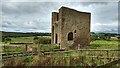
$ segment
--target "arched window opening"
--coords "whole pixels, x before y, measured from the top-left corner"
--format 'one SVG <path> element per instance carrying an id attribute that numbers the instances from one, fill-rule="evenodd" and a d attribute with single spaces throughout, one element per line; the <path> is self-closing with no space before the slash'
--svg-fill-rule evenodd
<path id="1" fill-rule="evenodd" d="M 55 39 L 55 43 L 57 43 L 57 42 L 58 37 L 56 33 Z"/>
<path id="2" fill-rule="evenodd" d="M 76 33 L 76 30 L 73 32 Z"/>
<path id="3" fill-rule="evenodd" d="M 68 35 L 68 41 L 73 40 L 73 33 L 71 31 Z"/>

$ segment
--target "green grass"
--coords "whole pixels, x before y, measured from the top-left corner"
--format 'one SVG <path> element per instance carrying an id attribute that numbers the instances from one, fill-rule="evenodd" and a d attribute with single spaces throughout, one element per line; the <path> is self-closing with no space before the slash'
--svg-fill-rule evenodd
<path id="1" fill-rule="evenodd" d="M 10 42 L 33 42 L 33 37 L 19 37 L 15 38 L 10 38 L 13 40 Z"/>
<path id="2" fill-rule="evenodd" d="M 17 37 L 15 38 L 10 38 L 13 40 L 10 42 L 33 42 L 33 38 L 35 37 Z M 44 36 L 42 37 L 46 37 L 50 38 L 50 36 Z M 37 36 L 40 37 L 42 36 Z"/>
<path id="3" fill-rule="evenodd" d="M 91 56 L 95 54 L 97 56 L 102 56 L 100 55 L 105 56 L 106 56 L 106 52 L 94 52 L 90 51 L 88 52 L 84 52 L 72 51 L 74 52 L 66 53 L 67 54 L 59 53 L 53 54 L 46 56 L 39 56 L 25 57 L 15 58 L 13 62 L 12 63 L 15 61 L 16 65 L 19 65 L 21 63 L 25 63 L 25 65 L 35 65 L 33 64 L 38 65 L 36 64 L 41 65 L 39 64 L 42 60 L 42 64 L 45 60 L 47 62 L 49 58 L 48 58 L 49 56 L 51 60 L 52 58 L 52 62 L 53 60 L 55 64 L 59 62 L 59 61 L 61 62 L 65 63 L 65 62 L 62 61 L 65 61 L 66 60 L 66 64 L 66 65 L 70 65 L 70 54 L 73 58 L 77 59 L 74 61 L 73 59 L 73 62 L 76 62 L 78 59 L 75 58 L 78 58 L 78 56 Z M 92 48 L 99 49 L 118 49 L 118 40 L 116 38 L 112 37 L 109 41 L 105 40 L 99 40 L 93 41 L 90 43 L 90 47 Z M 12 42 L 32 42 L 33 38 L 34 37 L 21 37 L 17 38 L 12 38 Z M 58 48 L 53 46 L 51 48 L 50 44 L 45 44 L 39 47 L 41 48 L 38 48 L 45 51 L 49 51 L 55 48 Z M 96 65 L 100 65 L 104 63 L 103 62 L 109 62 L 108 59 L 105 59 L 101 60 L 101 61 L 100 63 L 100 59 L 94 59 L 94 61 L 98 64 Z M 23 47 L 20 49 L 15 49 L 7 50 L 7 52 L 13 52 L 17 51 L 17 52 L 21 51 L 21 49 L 25 50 L 24 49 L 24 47 Z M 88 58 L 84 58 L 85 63 L 90 63 L 88 64 L 92 65 L 92 59 Z M 113 57 L 115 57 L 117 53 L 113 52 L 109 52 L 111 53 L 109 55 Z M 34 46 L 30 46 L 30 47 L 37 48 L 38 45 L 32 45 Z M 67 58 L 64 60 L 62 57 Z M 9 63 L 9 59 L 7 62 L 4 63 Z M 73 64 L 77 65 L 76 63 Z M 48 37 L 47 35 L 46 37 Z M 43 63 L 42 65 L 44 65 Z M 78 65 L 80 65 L 79 63 Z"/>
<path id="4" fill-rule="evenodd" d="M 110 41 L 104 40 L 97 40 L 93 41 L 90 43 L 90 47 L 92 47 L 98 49 L 118 49 L 118 43 L 119 41 L 115 38 L 114 37 L 109 40 Z"/>
<path id="5" fill-rule="evenodd" d="M 38 45 L 36 44 L 31 44 L 33 45 L 28 45 L 28 48 L 32 48 L 34 50 L 32 51 L 37 51 L 39 49 L 39 51 L 51 51 L 55 49 L 59 49 L 59 47 L 57 46 L 52 46 L 49 44 L 42 44 Z M 0 52 L 4 53 L 8 53 L 19 52 L 25 52 L 26 50 L 25 45 L 19 45 L 19 47 L 15 47 L 15 45 L 11 45 L 7 46 L 4 47 L 7 47 Z M 38 47 L 39 45 L 39 48 Z M 15 48 L 12 48 L 13 47 Z"/>
<path id="6" fill-rule="evenodd" d="M 32 65 L 32 63 L 35 58 L 35 56 L 33 59 L 33 56 L 26 56 L 24 57 L 15 57 L 8 59 L 5 61 L 3 61 L 3 62 L 5 66 L 10 66 L 8 65 L 13 66 L 27 66 Z"/>
<path id="7" fill-rule="evenodd" d="M 105 63 L 109 62 L 109 59 L 101 59 L 103 60 L 99 59 L 93 59 L 92 61 L 92 58 L 88 58 L 84 56 L 81 56 L 81 54 L 77 56 L 73 54 L 76 54 L 74 53 L 78 54 L 80 53 L 75 51 L 70 53 L 72 54 L 70 55 L 66 55 L 66 53 L 58 53 L 47 55 L 34 56 L 22 57 L 13 58 L 10 60 L 5 61 L 7 62 L 3 62 L 7 65 L 8 64 L 9 65 L 13 63 L 15 63 L 12 65 L 16 65 L 14 66 L 25 64 L 26 66 L 30 66 L 34 65 L 32 66 L 37 65 L 39 66 L 44 65 L 42 66 L 46 65 L 47 62 L 47 65 L 54 65 L 52 66 L 57 65 L 61 64 L 62 61 L 63 64 L 62 65 L 68 66 L 66 65 L 70 66 L 72 64 L 74 66 L 79 66 L 85 64 L 87 64 L 92 65 L 94 61 L 97 65 L 101 65 Z M 80 62 L 77 61 L 80 60 Z M 81 63 L 82 62 L 84 63 Z"/>
<path id="8" fill-rule="evenodd" d="M 118 42 L 117 38 L 113 37 L 108 41 L 106 40 L 99 40 L 93 41 L 90 43 L 90 47 L 94 49 L 118 49 Z M 16 38 L 12 38 L 12 42 L 33 42 L 33 37 L 18 37 Z M 41 47 L 39 44 L 39 48 L 40 50 L 49 51 L 53 50 L 53 48 L 57 48 L 52 46 L 51 48 L 51 44 L 43 44 Z M 20 51 L 25 50 L 25 46 L 23 46 L 24 47 L 20 47 L 18 50 L 18 48 L 10 49 L 6 49 L 1 52 L 22 52 Z M 35 49 L 38 49 L 38 45 L 36 44 L 34 45 L 29 46 L 33 48 Z M 9 44 L 5 44 L 6 46 L 12 46 Z M 45 37 L 49 37 L 50 39 L 50 36 L 43 36 Z M 19 45 L 21 46 L 23 45 Z M 22 48 L 22 49 L 21 50 L 21 48 Z M 4 44 L 3 44 L 3 45 L 4 45 Z"/>

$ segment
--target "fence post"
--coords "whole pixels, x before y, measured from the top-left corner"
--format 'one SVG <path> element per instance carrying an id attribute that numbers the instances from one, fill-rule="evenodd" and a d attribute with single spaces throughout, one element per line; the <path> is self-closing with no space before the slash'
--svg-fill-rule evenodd
<path id="1" fill-rule="evenodd" d="M 109 54 L 107 49 L 106 53 L 107 51 L 107 59 L 109 56 Z"/>
<path id="2" fill-rule="evenodd" d="M 118 44 L 118 57 L 120 57 L 120 44 Z M 118 63 L 118 67 L 120 67 L 120 63 Z M 120 38 L 117 40 L 120 41 Z M 120 1 L 119 4 L 120 6 Z M 119 8 L 120 10 L 120 7 Z"/>
<path id="3" fill-rule="evenodd" d="M 26 43 L 25 48 L 26 52 L 28 47 Z"/>

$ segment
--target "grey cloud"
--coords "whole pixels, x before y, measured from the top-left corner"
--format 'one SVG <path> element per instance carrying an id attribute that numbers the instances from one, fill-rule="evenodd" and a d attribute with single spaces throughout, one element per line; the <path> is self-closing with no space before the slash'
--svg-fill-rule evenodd
<path id="1" fill-rule="evenodd" d="M 4 3 L 2 7 L 3 11 L 2 9 L 3 13 L 8 14 L 20 14 L 18 15 L 23 14 L 21 15 L 27 14 L 27 15 L 31 14 L 35 14 L 39 13 L 43 15 L 45 15 L 49 13 L 47 12 L 52 10 L 50 9 L 57 9 L 56 4 L 55 3 L 47 2 L 19 2 L 21 3 L 17 2 L 11 2 L 13 3 L 9 2 L 5 4 Z"/>
<path id="2" fill-rule="evenodd" d="M 92 24 L 92 28 L 94 28 L 93 31 L 98 32 L 113 32 L 118 33 L 118 23 L 116 23 L 112 22 L 114 23 L 104 24 L 100 23 Z"/>
<path id="3" fill-rule="evenodd" d="M 68 0 L 2 0 L 5 2 L 68 2 Z M 120 0 L 69 0 L 69 2 L 118 2 Z"/>
<path id="4" fill-rule="evenodd" d="M 108 23 L 108 24 L 113 22 L 117 20 L 118 20 L 118 8 L 117 3 L 109 3 L 105 5 L 98 5 L 97 7 L 97 4 L 95 8 L 94 6 L 96 5 L 94 5 L 92 10 L 91 8 L 93 15 L 92 15 L 94 18 L 94 22 L 93 20 L 94 23 L 98 22 L 103 23 Z"/>
<path id="5" fill-rule="evenodd" d="M 2 27 L 6 27 L 7 29 L 7 27 L 15 29 L 15 28 L 22 29 L 20 28 L 29 29 L 36 29 L 43 30 L 50 29 L 50 25 L 49 27 L 50 24 L 47 24 L 51 22 L 46 22 L 36 21 L 32 21 L 29 23 L 30 22 L 21 23 L 23 24 L 16 22 L 3 21 L 4 23 L 3 22 Z"/>
<path id="6" fill-rule="evenodd" d="M 46 30 L 50 29 L 50 14 L 52 10 L 58 9 L 56 3 L 48 3 L 50 2 L 44 3 L 45 2 L 41 3 L 36 2 L 32 3 L 31 2 L 29 3 L 30 2 L 25 3 L 27 2 L 23 3 L 18 3 L 14 2 L 16 3 L 12 2 L 14 3 L 9 3 L 9 5 L 4 4 L 3 6 L 4 20 L 3 18 L 4 22 L 3 20 L 4 25 L 3 23 L 2 27 L 9 27 L 14 29 L 17 28 L 22 29 L 20 28 L 29 29 L 33 29 Z M 12 23 L 16 25 L 14 26 L 11 24 L 10 23 Z M 9 22 L 9 26 L 8 23 L 8 21 Z M 32 22 L 31 24 L 29 23 Z M 12 6 L 9 6 L 10 5 Z M 37 20 L 38 19 L 40 20 Z"/>
<path id="7" fill-rule="evenodd" d="M 118 7 L 117 2 L 70 2 L 66 5 L 70 6 L 74 6 L 74 8 L 79 7 L 79 10 L 82 11 L 81 7 L 82 9 L 83 7 L 87 9 L 85 10 L 91 11 L 92 17 L 92 22 L 95 23 L 108 23 L 108 24 L 118 20 Z"/>
<path id="8" fill-rule="evenodd" d="M 87 6 L 88 8 L 89 5 L 93 5 L 93 4 L 97 5 L 101 5 L 108 4 L 108 2 L 70 2 L 70 5 L 77 5 L 75 6 L 81 5 L 86 7 Z"/>
<path id="9" fill-rule="evenodd" d="M 2 23 L 2 27 L 15 27 L 14 23 L 12 23 L 8 21 L 2 21 L 5 23 Z"/>
<path id="10" fill-rule="evenodd" d="M 3 27 L 5 28 L 4 30 L 16 31 L 20 31 L 27 32 L 25 31 L 29 32 L 30 31 L 35 32 L 33 31 L 37 32 L 41 31 L 50 32 L 51 30 L 50 31 L 51 25 L 50 27 L 51 19 L 51 12 L 54 11 L 58 11 L 59 7 L 63 5 L 67 5 L 69 7 L 73 7 L 73 9 L 79 10 L 79 8 L 81 12 L 83 10 L 80 8 L 85 8 L 86 10 L 90 10 L 92 14 L 92 20 L 91 24 L 99 23 L 104 24 L 117 23 L 117 4 L 115 3 L 109 2 L 111 3 L 107 2 L 65 2 L 61 3 L 55 2 L 6 2 L 8 3 L 4 3 L 2 9 L 3 9 L 2 13 L 3 11 L 3 18 L 4 16 L 3 23 Z M 116 32 L 114 31 L 118 29 L 114 27 L 105 27 L 107 26 L 102 27 L 101 25 L 97 26 L 100 28 L 94 27 L 96 28 L 91 28 L 97 31 L 103 31 L 101 30 L 107 31 L 111 31 Z M 100 29 L 103 28 L 105 29 Z"/>

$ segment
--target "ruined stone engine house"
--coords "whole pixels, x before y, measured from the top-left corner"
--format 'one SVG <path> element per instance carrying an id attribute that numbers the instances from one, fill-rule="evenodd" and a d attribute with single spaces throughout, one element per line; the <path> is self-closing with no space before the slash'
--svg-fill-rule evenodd
<path id="1" fill-rule="evenodd" d="M 83 46 L 88 46 L 90 43 L 90 25 L 91 17 L 91 13 L 78 11 L 67 7 L 63 7 L 63 5 L 59 10 L 59 12 L 52 12 L 52 22 L 51 27 L 52 25 L 52 31 L 51 36 L 52 36 L 51 40 L 51 44 L 55 44 L 59 45 L 61 49 L 64 49 L 68 47 L 73 46 L 75 48 L 79 47 L 78 46 L 78 45 Z"/>

